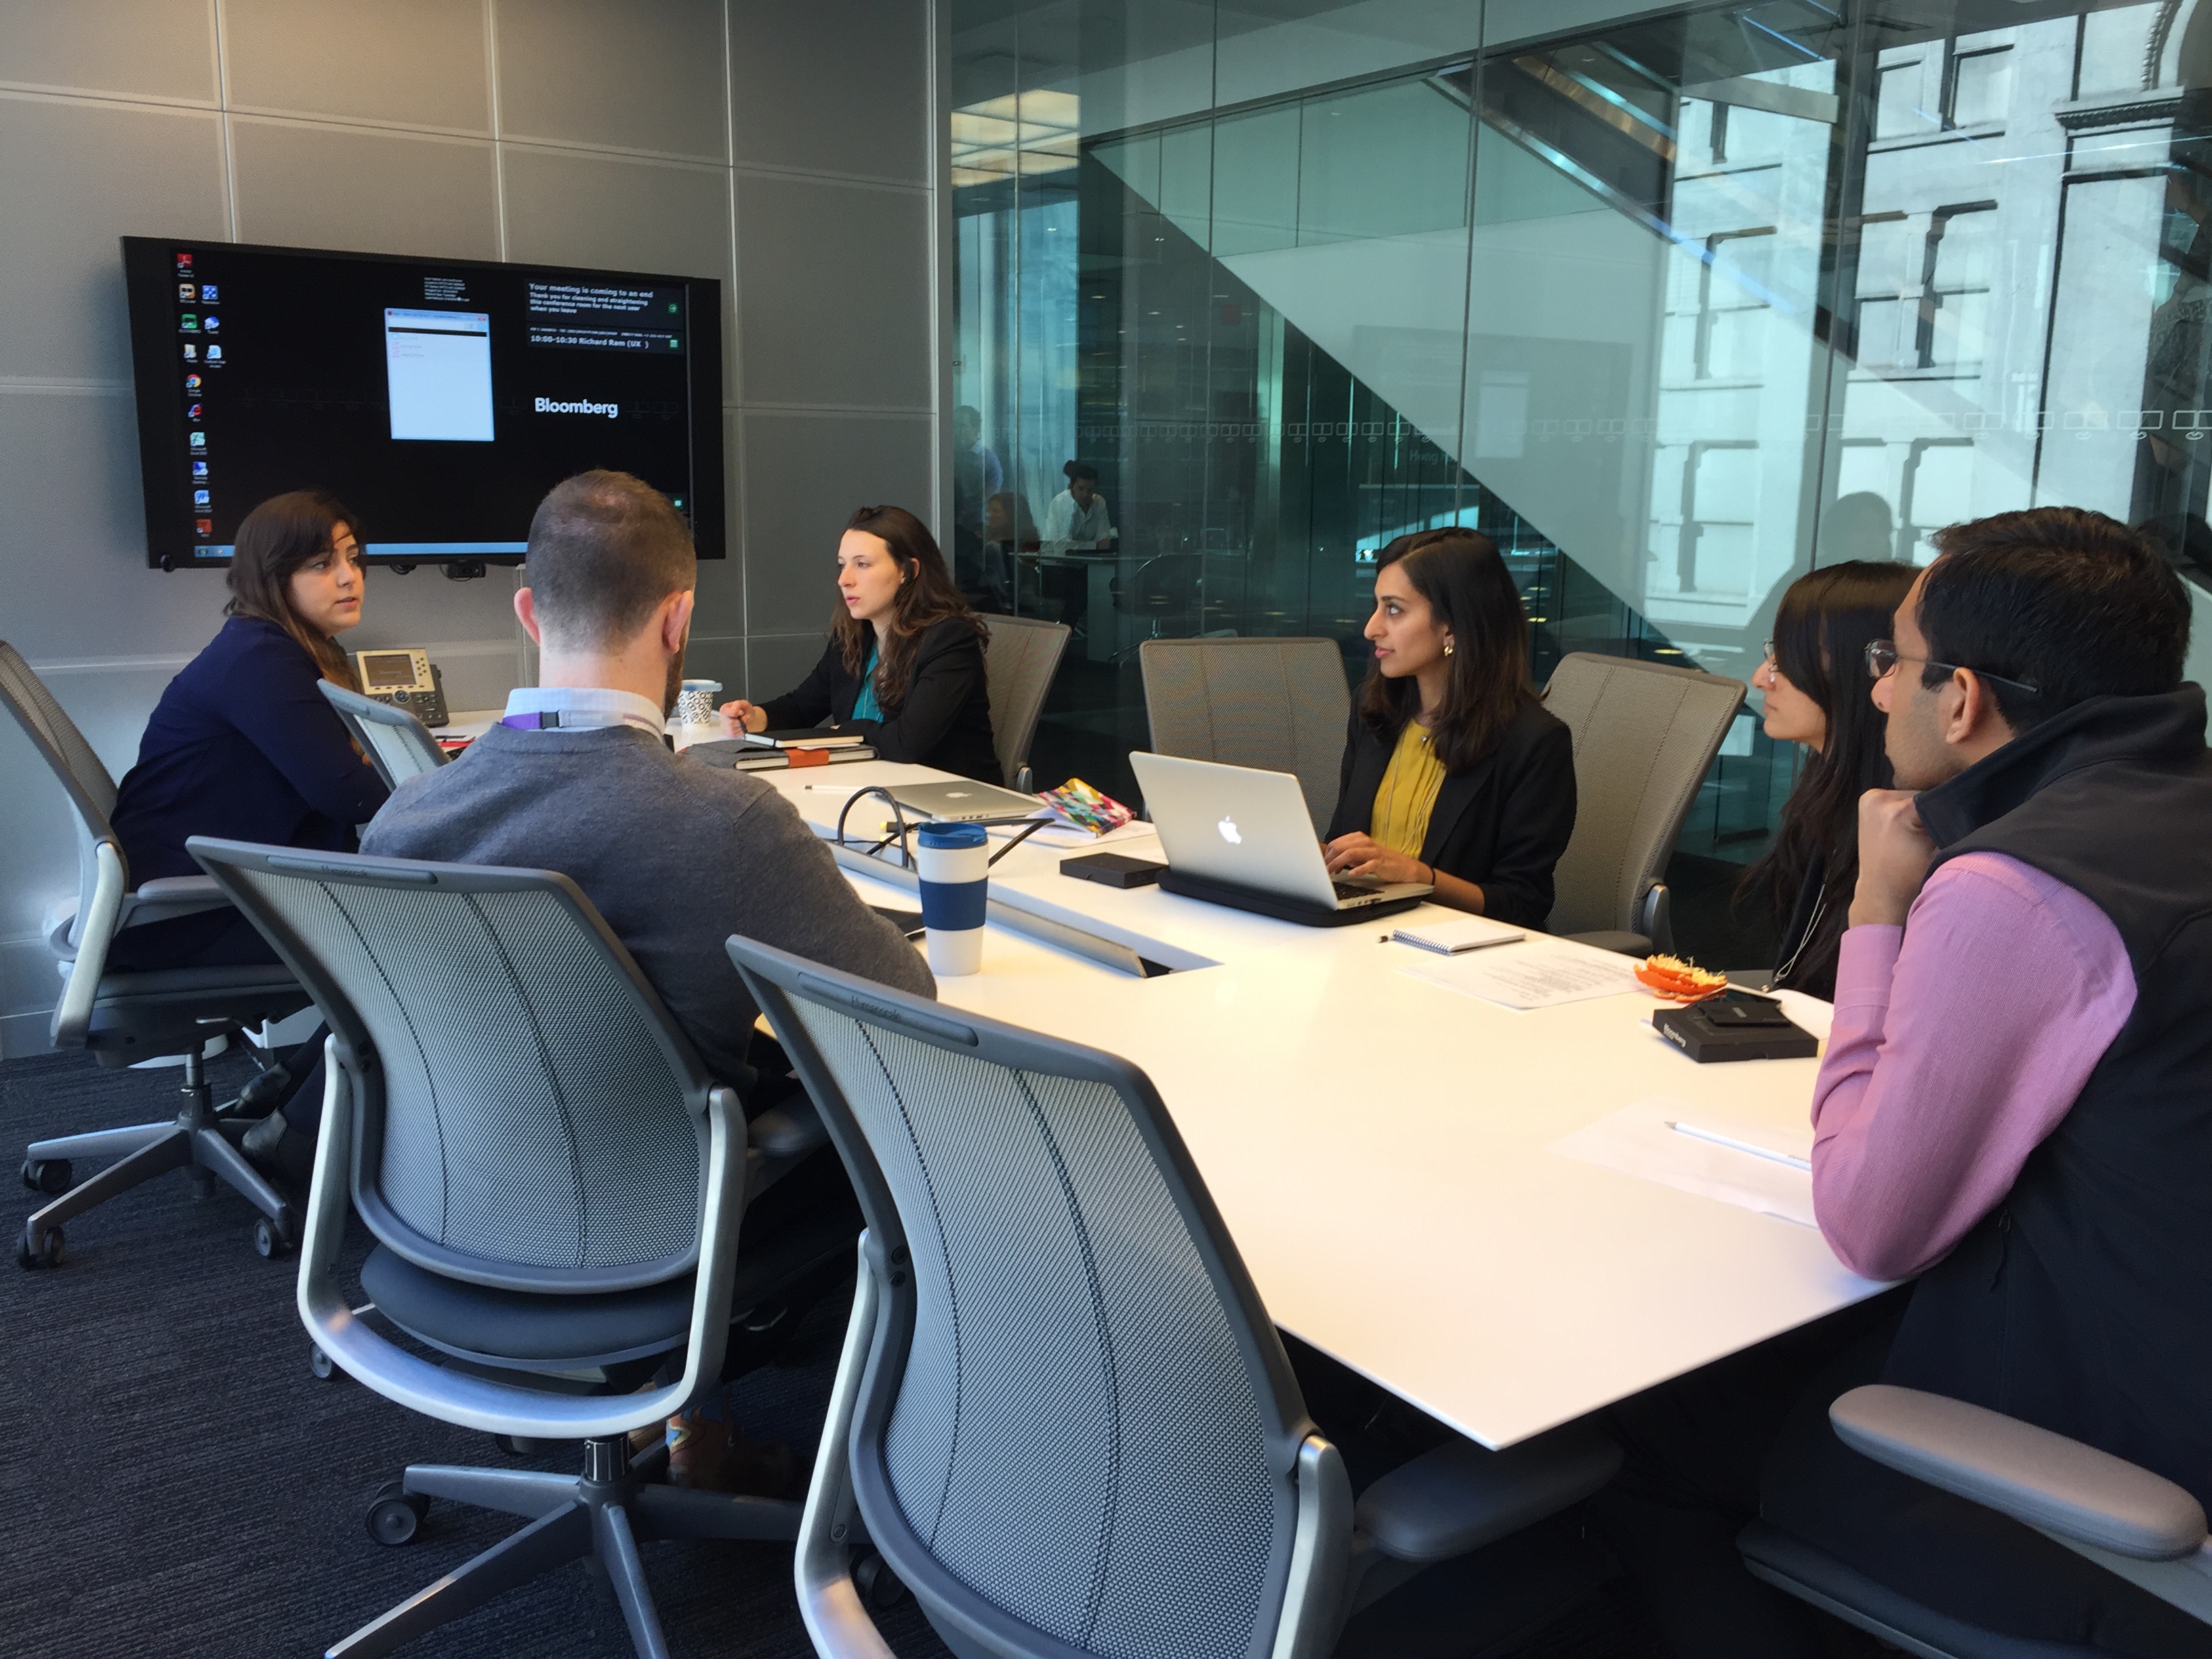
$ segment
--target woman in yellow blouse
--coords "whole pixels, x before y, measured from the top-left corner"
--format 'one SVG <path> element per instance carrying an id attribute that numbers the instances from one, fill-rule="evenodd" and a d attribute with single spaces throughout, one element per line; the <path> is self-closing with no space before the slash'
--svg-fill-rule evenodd
<path id="1" fill-rule="evenodd" d="M 1544 709 L 1528 678 L 1528 618 L 1509 572 L 1489 538 L 1456 526 L 1401 538 L 1382 550 L 1375 582 L 1375 611 L 1364 632 L 1374 647 L 1374 665 L 1355 702 L 1326 852 L 1331 873 L 1434 884 L 1437 902 L 1524 927 L 1541 927 L 1553 903 L 1553 871 L 1573 830 L 1576 803 L 1571 738 L 1565 725 Z"/>

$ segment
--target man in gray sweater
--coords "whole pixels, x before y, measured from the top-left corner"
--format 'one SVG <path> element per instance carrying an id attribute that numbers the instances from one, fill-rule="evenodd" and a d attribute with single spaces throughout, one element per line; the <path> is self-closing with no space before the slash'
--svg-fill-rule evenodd
<path id="1" fill-rule="evenodd" d="M 549 494 L 533 518 L 517 616 L 540 648 L 540 685 L 512 693 L 504 718 L 452 764 L 404 784 L 369 825 L 362 850 L 378 855 L 559 871 L 577 883 L 623 943 L 715 1078 L 745 1093 L 754 1080 L 745 1058 L 757 1012 L 724 949 L 732 933 L 924 996 L 934 995 L 934 979 L 914 946 L 858 900 L 825 848 L 787 802 L 756 775 L 713 768 L 667 750 L 661 735 L 680 680 L 697 571 L 688 529 L 663 495 L 629 475 L 593 471 L 567 480 Z"/>

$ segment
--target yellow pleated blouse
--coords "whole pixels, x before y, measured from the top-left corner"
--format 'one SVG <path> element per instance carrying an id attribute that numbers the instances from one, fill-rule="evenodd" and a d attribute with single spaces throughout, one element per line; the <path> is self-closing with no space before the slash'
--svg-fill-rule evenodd
<path id="1" fill-rule="evenodd" d="M 1419 859 L 1426 837 L 1430 821 L 1445 772 L 1433 753 L 1427 728 L 1410 720 L 1402 731 L 1376 793 L 1370 817 L 1370 836 L 1380 844 Z"/>

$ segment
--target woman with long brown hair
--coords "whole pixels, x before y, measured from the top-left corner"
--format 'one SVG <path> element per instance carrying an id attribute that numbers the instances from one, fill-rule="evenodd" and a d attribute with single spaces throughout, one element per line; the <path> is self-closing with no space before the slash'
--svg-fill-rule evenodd
<path id="1" fill-rule="evenodd" d="M 932 535 L 915 515 L 896 506 L 864 507 L 851 516 L 836 555 L 840 599 L 824 654 L 805 682 L 787 694 L 758 704 L 738 699 L 720 710 L 731 734 L 812 728 L 825 723 L 864 737 L 883 759 L 924 764 L 994 784 L 1003 781 L 991 726 L 984 653 L 986 627 L 961 596 Z"/>
<path id="2" fill-rule="evenodd" d="M 169 684 L 148 725 L 137 763 L 121 781 L 112 819 L 132 880 L 201 873 L 184 844 L 194 834 L 325 851 L 352 851 L 356 830 L 386 803 L 387 792 L 317 687 L 325 678 L 355 690 L 359 684 L 334 636 L 361 621 L 363 592 L 358 518 L 327 493 L 304 489 L 264 501 L 240 524 L 228 577 L 227 620 L 213 641 Z M 255 1083 L 268 1115 L 246 1133 L 242 1149 L 265 1172 L 304 1187 L 309 1172 L 322 1102 L 319 1031 Z M 110 951 L 110 966 L 139 970 L 276 961 L 262 936 L 237 912 L 225 908 L 125 931 Z"/>
<path id="3" fill-rule="evenodd" d="M 357 519 L 331 496 L 319 491 L 296 491 L 263 501 L 240 524 L 228 573 L 228 619 L 213 641 L 170 682 L 148 725 L 137 763 L 122 780 L 112 818 L 133 881 L 201 873 L 184 845 L 188 836 L 203 835 L 320 850 L 350 850 L 356 826 L 374 816 L 387 793 L 316 685 L 324 678 L 358 690 L 349 663 L 332 636 L 360 622 L 363 599 Z M 143 969 L 276 960 L 257 932 L 234 912 L 222 909 L 129 930 L 118 937 L 111 963 Z"/>
<path id="4" fill-rule="evenodd" d="M 1364 632 L 1374 647 L 1374 665 L 1355 702 L 1343 763 L 1340 798 L 1328 835 L 1327 861 L 1333 875 L 1433 884 L 1436 902 L 1524 927 L 1541 927 L 1553 904 L 1553 870 L 1571 835 L 1577 810 L 1571 736 L 1565 725 L 1545 710 L 1529 680 L 1527 616 L 1510 574 L 1490 539 L 1465 528 L 1452 527 L 1398 538 L 1378 557 L 1373 614 Z"/>

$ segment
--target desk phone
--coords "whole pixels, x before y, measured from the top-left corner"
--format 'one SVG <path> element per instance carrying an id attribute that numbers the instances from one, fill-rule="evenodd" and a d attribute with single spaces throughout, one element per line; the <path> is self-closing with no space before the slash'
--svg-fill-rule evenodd
<path id="1" fill-rule="evenodd" d="M 435 728 L 450 723 L 440 672 L 419 647 L 357 651 L 354 659 L 363 693 L 372 698 L 406 709 L 428 727 Z"/>

